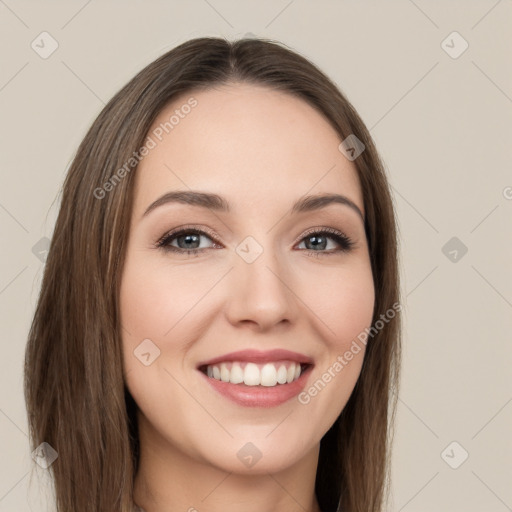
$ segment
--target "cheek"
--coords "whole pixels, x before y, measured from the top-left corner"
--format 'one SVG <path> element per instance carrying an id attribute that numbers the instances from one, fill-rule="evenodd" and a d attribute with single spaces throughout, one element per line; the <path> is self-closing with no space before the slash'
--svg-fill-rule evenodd
<path id="1" fill-rule="evenodd" d="M 360 260 L 339 269 L 323 268 L 314 275 L 314 279 L 303 280 L 298 284 L 302 288 L 299 295 L 305 298 L 305 302 L 317 318 L 325 335 L 325 339 L 332 348 L 342 349 L 367 328 L 371 325 L 375 298 L 375 292 L 371 267 L 368 261 Z"/>
<path id="2" fill-rule="evenodd" d="M 193 305 L 199 300 L 200 283 L 188 287 L 187 275 L 180 266 L 157 265 L 146 255 L 139 255 L 135 250 L 128 255 L 123 272 L 120 293 L 120 316 L 123 329 L 122 333 L 123 359 L 125 367 L 126 384 L 138 407 L 158 428 L 162 432 L 166 431 L 166 421 L 175 415 L 175 407 L 177 403 L 186 403 L 188 397 L 170 376 L 168 370 L 172 375 L 182 364 L 182 357 L 185 353 L 189 339 L 194 336 L 193 329 L 190 329 L 193 318 Z M 142 354 L 149 353 L 149 365 L 145 365 Z M 174 430 L 180 430 L 179 424 Z"/>
<path id="3" fill-rule="evenodd" d="M 314 427 L 314 435 L 321 437 L 333 424 L 349 400 L 360 374 L 364 358 L 366 345 L 357 338 L 371 326 L 375 297 L 373 278 L 369 262 L 362 259 L 336 269 L 324 269 L 315 275 L 314 286 L 309 288 L 307 304 L 315 313 L 317 331 L 322 333 L 322 355 L 312 377 L 302 393 L 298 397 L 299 403 L 304 407 L 303 414 L 310 418 L 317 418 L 318 422 Z"/>
<path id="4" fill-rule="evenodd" d="M 186 268 L 181 264 L 174 264 L 163 261 L 156 262 L 146 254 L 134 250 L 128 253 L 122 277 L 120 293 L 120 315 L 122 326 L 123 359 L 130 390 L 134 397 L 144 389 L 160 389 L 162 381 L 169 385 L 169 376 L 165 370 L 186 372 L 185 366 L 188 362 L 187 356 L 191 343 L 200 338 L 214 309 L 204 310 L 208 297 L 202 301 L 218 280 L 218 275 L 205 265 Z M 147 368 L 139 356 L 148 352 L 151 356 L 146 356 Z"/>
<path id="5" fill-rule="evenodd" d="M 139 405 L 151 406 L 154 396 L 148 390 L 159 388 L 158 379 L 162 377 L 158 373 L 165 364 L 164 359 L 168 351 L 164 346 L 165 334 L 177 321 L 177 310 L 172 304 L 178 302 L 169 282 L 160 271 L 139 256 L 136 250 L 128 253 L 123 272 L 120 291 L 120 317 L 122 328 L 122 336 L 123 356 L 128 388 Z"/>
<path id="6" fill-rule="evenodd" d="M 183 268 L 152 265 L 142 259 L 134 259 L 128 261 L 123 274 L 120 298 L 121 319 L 125 328 L 134 338 L 147 338 L 164 339 L 179 321 L 198 301 L 200 297 L 201 286 L 187 278 L 194 272 L 184 275 Z"/>

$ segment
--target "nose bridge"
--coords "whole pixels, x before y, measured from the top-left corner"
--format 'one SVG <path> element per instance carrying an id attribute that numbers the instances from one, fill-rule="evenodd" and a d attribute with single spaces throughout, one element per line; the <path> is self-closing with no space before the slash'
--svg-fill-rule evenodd
<path id="1" fill-rule="evenodd" d="M 235 249 L 236 253 L 232 275 L 231 300 L 229 309 L 232 321 L 251 320 L 262 325 L 272 325 L 286 319 L 291 321 L 296 306 L 291 289 L 287 268 L 280 258 L 271 242 L 272 237 L 268 235 L 262 243 L 251 236 L 246 237 Z"/>

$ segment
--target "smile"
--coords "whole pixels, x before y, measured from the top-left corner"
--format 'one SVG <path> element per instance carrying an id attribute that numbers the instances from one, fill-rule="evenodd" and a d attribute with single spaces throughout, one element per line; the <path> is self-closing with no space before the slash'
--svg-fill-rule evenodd
<path id="1" fill-rule="evenodd" d="M 207 384 L 222 396 L 239 405 L 247 407 L 258 407 L 267 408 L 277 406 L 286 402 L 297 396 L 304 388 L 314 366 L 312 358 L 298 353 L 280 349 L 276 349 L 264 352 L 255 350 L 247 350 L 229 353 L 200 363 L 196 367 Z"/>
<path id="2" fill-rule="evenodd" d="M 243 383 L 247 386 L 258 386 L 273 387 L 278 385 L 289 384 L 298 379 L 303 371 L 305 371 L 309 365 L 284 360 L 275 362 L 262 363 L 242 362 L 244 361 L 224 362 L 213 365 L 207 365 L 200 368 L 208 377 L 217 380 L 234 384 L 239 384 Z"/>

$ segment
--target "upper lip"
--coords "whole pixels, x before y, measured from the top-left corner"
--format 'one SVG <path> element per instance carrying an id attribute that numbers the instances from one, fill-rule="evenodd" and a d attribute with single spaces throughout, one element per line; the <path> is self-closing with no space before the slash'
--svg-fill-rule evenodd
<path id="1" fill-rule="evenodd" d="M 197 368 L 223 362 L 231 362 L 236 361 L 245 362 L 262 363 L 288 360 L 305 364 L 313 364 L 313 359 L 303 354 L 283 349 L 275 349 L 266 351 L 252 350 L 245 350 L 237 351 L 222 355 L 199 363 Z"/>

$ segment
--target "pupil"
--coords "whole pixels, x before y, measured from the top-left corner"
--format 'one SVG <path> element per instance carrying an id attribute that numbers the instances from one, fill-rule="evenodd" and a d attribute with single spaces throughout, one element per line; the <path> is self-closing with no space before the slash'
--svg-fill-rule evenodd
<path id="1" fill-rule="evenodd" d="M 185 239 L 185 244 L 187 244 L 191 242 L 192 240 L 192 243 L 195 242 L 197 243 L 199 239 L 199 235 L 195 234 L 191 234 L 193 235 L 184 235 L 178 238 L 178 245 L 182 248 L 190 249 L 190 247 L 188 246 L 182 247 L 182 244 L 179 243 L 180 238 L 181 239 Z M 191 248 L 197 248 L 195 246 Z"/>
<path id="2" fill-rule="evenodd" d="M 310 239 L 308 240 L 313 240 L 313 247 L 317 247 L 321 246 L 322 249 L 325 249 L 325 237 L 313 236 L 312 236 L 308 238 Z M 324 242 L 318 242 L 319 240 Z"/>

